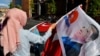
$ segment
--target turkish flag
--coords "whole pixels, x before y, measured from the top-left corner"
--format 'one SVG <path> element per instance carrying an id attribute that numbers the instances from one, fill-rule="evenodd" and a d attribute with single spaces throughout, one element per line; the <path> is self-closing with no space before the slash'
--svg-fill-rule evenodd
<path id="1" fill-rule="evenodd" d="M 37 27 L 37 28 L 39 31 L 40 32 L 46 32 L 49 28 L 51 24 L 52 23 L 47 22 L 44 22 L 40 23 Z"/>
<path id="2" fill-rule="evenodd" d="M 51 36 L 47 41 L 45 45 L 44 49 L 41 56 L 62 56 L 62 53 L 60 43 L 57 36 L 56 35 L 56 29 L 54 29 Z"/>

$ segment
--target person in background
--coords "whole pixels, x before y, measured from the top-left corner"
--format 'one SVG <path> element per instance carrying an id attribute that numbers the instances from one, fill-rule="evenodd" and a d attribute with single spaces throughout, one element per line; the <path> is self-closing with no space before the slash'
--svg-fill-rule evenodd
<path id="1" fill-rule="evenodd" d="M 50 37 L 52 33 L 51 32 L 53 28 L 55 28 L 56 23 L 55 25 L 55 23 L 51 25 L 47 32 L 46 32 L 44 36 L 40 36 L 33 33 L 28 30 L 26 30 L 22 27 L 25 26 L 27 21 L 27 17 L 26 12 L 25 12 L 22 10 L 15 8 L 11 8 L 13 9 L 9 9 L 7 12 L 5 17 L 8 18 L 7 24 L 5 26 L 2 31 L 3 37 L 1 39 L 1 46 L 3 46 L 4 50 L 4 56 L 6 56 L 6 54 L 11 53 L 10 55 L 17 56 L 30 56 L 30 44 L 31 46 L 30 42 L 35 43 L 43 43 Z"/>

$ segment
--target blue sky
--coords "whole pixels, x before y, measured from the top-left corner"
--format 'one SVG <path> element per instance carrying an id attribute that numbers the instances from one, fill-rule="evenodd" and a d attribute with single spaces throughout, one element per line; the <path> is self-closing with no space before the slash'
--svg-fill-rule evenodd
<path id="1" fill-rule="evenodd" d="M 9 9 L 9 5 L 12 0 L 0 0 L 0 6 L 8 7 Z"/>
<path id="2" fill-rule="evenodd" d="M 0 0 L 0 4 L 2 4 L 9 5 L 11 1 L 12 0 Z"/>

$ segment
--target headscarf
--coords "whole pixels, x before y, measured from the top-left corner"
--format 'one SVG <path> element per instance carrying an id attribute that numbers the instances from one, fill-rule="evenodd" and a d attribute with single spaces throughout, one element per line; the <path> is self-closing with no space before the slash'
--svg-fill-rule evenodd
<path id="1" fill-rule="evenodd" d="M 3 37 L 1 39 L 1 45 L 3 46 L 4 50 L 4 55 L 5 55 L 9 52 L 13 53 L 15 50 L 16 52 L 16 50 L 20 43 L 19 35 L 19 31 L 22 27 L 23 29 L 23 26 L 25 26 L 27 21 L 27 17 L 26 12 L 25 12 L 22 10 L 15 8 L 11 8 L 13 9 L 9 9 L 6 14 L 5 17 L 8 18 L 7 24 L 6 25 L 3 29 L 2 31 Z"/>

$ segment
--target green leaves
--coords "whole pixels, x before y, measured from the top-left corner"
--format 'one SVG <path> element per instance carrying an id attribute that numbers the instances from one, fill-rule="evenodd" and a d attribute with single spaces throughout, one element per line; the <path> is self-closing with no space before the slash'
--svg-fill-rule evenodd
<path id="1" fill-rule="evenodd" d="M 12 8 L 14 7 L 14 4 L 11 2 L 10 1 L 9 7 Z"/>
<path id="2" fill-rule="evenodd" d="M 56 13 L 56 9 L 55 2 L 54 0 L 50 0 L 53 2 L 49 3 L 48 4 L 48 14 L 55 14 Z"/>
<path id="3" fill-rule="evenodd" d="M 100 0 L 90 0 L 88 11 L 87 13 L 91 16 L 96 17 L 96 16 L 100 16 Z"/>

